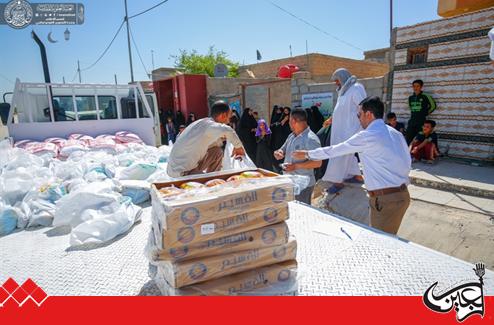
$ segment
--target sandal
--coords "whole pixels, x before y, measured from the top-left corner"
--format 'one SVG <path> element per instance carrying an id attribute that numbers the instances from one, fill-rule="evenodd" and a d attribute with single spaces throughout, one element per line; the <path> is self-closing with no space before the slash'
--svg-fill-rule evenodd
<path id="1" fill-rule="evenodd" d="M 332 185 L 327 191 L 329 194 L 335 194 L 342 190 L 345 187 L 343 186 Z"/>
<path id="2" fill-rule="evenodd" d="M 355 178 L 355 177 L 351 177 L 353 178 L 350 178 L 343 181 L 347 183 L 359 184 L 363 184 L 364 182 L 361 180 Z"/>

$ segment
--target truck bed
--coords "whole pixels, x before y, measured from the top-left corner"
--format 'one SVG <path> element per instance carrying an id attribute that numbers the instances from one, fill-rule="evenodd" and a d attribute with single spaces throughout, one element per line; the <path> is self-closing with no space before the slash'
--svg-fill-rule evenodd
<path id="1" fill-rule="evenodd" d="M 471 264 L 353 222 L 345 218 L 323 212 L 298 203 L 290 203 L 290 218 L 288 222 L 291 233 L 295 235 L 299 244 L 298 256 L 299 268 L 298 295 L 422 295 L 432 283 L 439 281 L 437 290 L 443 290 L 466 280 L 477 280 Z M 103 245 L 90 245 L 73 249 L 69 248 L 69 230 L 62 228 L 38 228 L 33 230 L 19 231 L 0 238 L 0 279 L 14 278 L 20 284 L 30 277 L 49 295 L 160 295 L 160 291 L 148 274 L 149 265 L 143 253 L 150 229 L 151 219 L 151 208 L 146 206 L 141 221 L 126 233 Z M 494 272 L 486 269 L 484 291 L 485 295 L 494 295 Z"/>

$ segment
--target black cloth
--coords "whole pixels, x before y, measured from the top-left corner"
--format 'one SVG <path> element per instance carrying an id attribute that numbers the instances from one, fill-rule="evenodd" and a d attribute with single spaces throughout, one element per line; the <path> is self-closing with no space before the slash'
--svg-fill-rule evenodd
<path id="1" fill-rule="evenodd" d="M 274 158 L 273 155 L 273 151 L 271 148 L 271 135 L 266 135 L 263 137 L 256 137 L 257 146 L 256 147 L 256 158 L 255 163 L 258 168 L 262 168 L 268 170 L 273 171 L 273 162 Z"/>
<path id="2" fill-rule="evenodd" d="M 321 128 L 317 134 L 321 144 L 321 147 L 326 147 L 332 145 L 330 144 L 331 132 L 331 124 L 330 126 L 322 128 Z M 316 181 L 322 178 L 324 175 L 326 171 L 328 164 L 328 159 L 322 161 L 322 166 L 314 170 L 315 174 L 315 177 Z"/>
<path id="3" fill-rule="evenodd" d="M 238 133 L 240 140 L 241 140 L 248 155 L 252 160 L 252 161 L 256 161 L 256 141 L 255 134 L 252 130 L 257 128 L 257 122 L 254 117 L 249 114 L 248 111 L 244 111 L 241 117 L 239 124 L 237 133 Z"/>
<path id="4" fill-rule="evenodd" d="M 405 137 L 408 145 L 410 144 L 419 132 L 421 132 L 422 128 L 422 125 L 417 125 L 411 124 L 409 123 L 406 129 Z"/>
<path id="5" fill-rule="evenodd" d="M 166 111 L 165 114 L 165 120 L 169 117 L 171 117 L 173 121 L 174 119 L 174 114 L 172 110 L 170 109 Z"/>
<path id="6" fill-rule="evenodd" d="M 185 118 L 181 111 L 178 111 L 176 114 L 176 115 L 175 123 L 177 130 L 180 125 L 185 125 Z"/>
<path id="7" fill-rule="evenodd" d="M 317 106 L 313 106 L 311 109 L 312 113 L 312 121 L 311 130 L 315 133 L 317 134 L 322 127 L 324 122 L 324 117 Z"/>
<path id="8" fill-rule="evenodd" d="M 392 125 L 388 124 L 388 125 L 392 127 L 399 132 L 405 135 L 406 133 L 405 129 L 405 125 L 403 123 L 399 122 L 397 122 L 396 126 L 393 127 Z"/>
<path id="9" fill-rule="evenodd" d="M 187 126 L 191 124 L 197 120 L 191 120 L 193 119 L 189 116 L 187 120 L 186 125 Z"/>
<path id="10" fill-rule="evenodd" d="M 306 108 L 305 110 L 307 114 L 307 123 L 310 129 L 313 131 L 314 123 L 314 121 L 312 111 L 310 108 Z"/>
<path id="11" fill-rule="evenodd" d="M 282 113 L 277 113 L 273 111 L 270 122 L 270 128 L 272 133 L 271 136 L 271 145 L 273 150 L 276 150 L 280 148 L 275 148 L 279 141 L 277 140 L 281 135 L 280 123 L 280 119 L 282 115 Z"/>
<path id="12" fill-rule="evenodd" d="M 438 148 L 438 137 L 436 133 L 434 132 L 433 132 L 428 136 L 426 136 L 423 132 L 419 132 L 415 138 L 414 140 L 420 142 L 420 143 L 424 141 L 429 142 L 433 142 L 431 143 L 435 144 L 436 148 Z"/>
<path id="13" fill-rule="evenodd" d="M 281 136 L 279 140 L 280 145 L 279 146 L 277 149 L 282 148 L 280 147 L 284 144 L 288 137 L 292 132 L 290 128 L 289 122 L 288 118 L 287 121 L 283 124 L 281 124 L 282 120 L 284 119 L 286 115 L 283 115 L 280 119 L 280 127 L 281 133 L 280 131 Z"/>

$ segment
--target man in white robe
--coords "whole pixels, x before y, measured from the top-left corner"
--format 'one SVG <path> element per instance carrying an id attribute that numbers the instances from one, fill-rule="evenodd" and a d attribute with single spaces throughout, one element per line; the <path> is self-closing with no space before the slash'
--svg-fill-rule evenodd
<path id="1" fill-rule="evenodd" d="M 335 70 L 331 79 L 336 82 L 338 93 L 338 99 L 332 115 L 331 142 L 331 146 L 344 142 L 357 133 L 362 130 L 359 120 L 357 116 L 359 109 L 359 103 L 368 96 L 362 84 L 358 83 L 356 77 L 351 75 L 349 71 L 343 68 Z M 344 187 L 343 183 L 346 181 L 353 182 L 362 182 L 361 174 L 359 168 L 357 158 L 353 153 L 348 155 L 332 158 L 328 162 L 328 167 L 322 180 L 330 182 L 334 184 L 327 190 L 331 195 L 339 191 Z"/>

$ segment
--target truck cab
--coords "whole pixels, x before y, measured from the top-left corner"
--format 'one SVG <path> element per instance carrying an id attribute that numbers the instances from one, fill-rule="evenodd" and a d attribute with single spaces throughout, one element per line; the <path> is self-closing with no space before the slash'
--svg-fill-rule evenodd
<path id="1" fill-rule="evenodd" d="M 161 144 L 161 139 L 156 97 L 153 92 L 144 92 L 141 83 L 124 85 L 102 84 L 66 84 L 44 83 L 23 83 L 17 78 L 9 112 L 7 122 L 8 135 L 16 141 L 23 140 L 29 140 L 42 141 L 47 138 L 54 137 L 66 138 L 73 133 L 80 133 L 95 136 L 102 134 L 113 134 L 118 131 L 128 131 L 139 135 L 146 144 L 156 146 Z"/>

